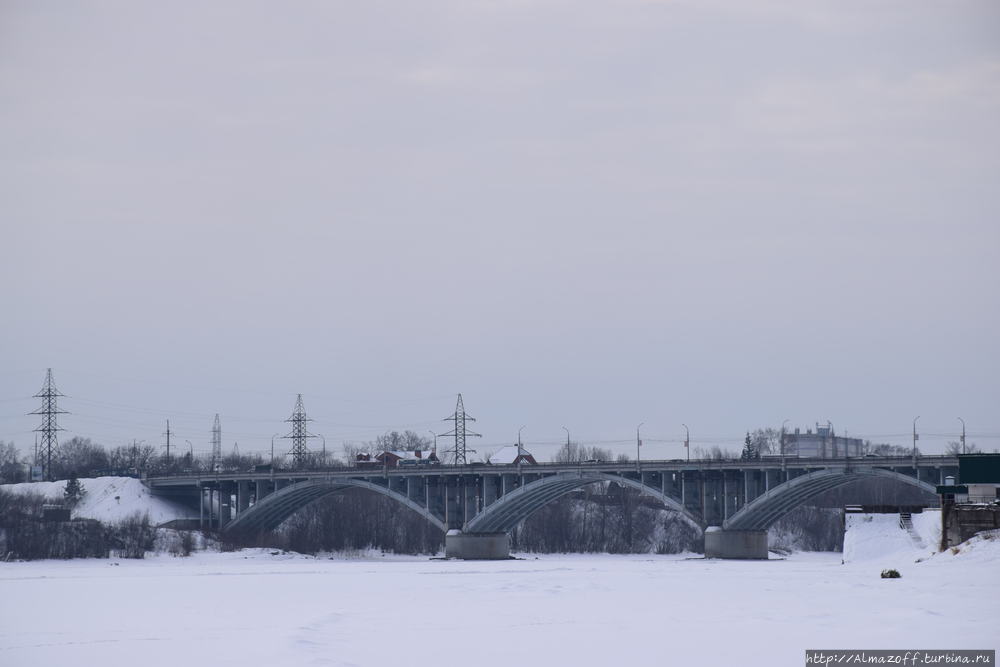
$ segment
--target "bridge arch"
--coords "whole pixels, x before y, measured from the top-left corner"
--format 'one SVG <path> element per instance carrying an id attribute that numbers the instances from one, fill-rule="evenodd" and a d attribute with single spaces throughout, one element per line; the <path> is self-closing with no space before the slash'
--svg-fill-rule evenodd
<path id="1" fill-rule="evenodd" d="M 701 532 L 704 528 L 703 522 L 688 510 L 677 500 L 637 480 L 617 475 L 592 471 L 576 473 L 559 473 L 530 482 L 504 495 L 468 521 L 464 528 L 465 532 L 476 533 L 493 533 L 508 532 L 533 513 L 552 501 L 572 491 L 597 482 L 616 482 L 638 490 L 659 500 L 669 509 L 677 512 Z"/>
<path id="2" fill-rule="evenodd" d="M 375 492 L 390 498 L 416 512 L 444 533 L 447 529 L 445 523 L 426 508 L 400 493 L 374 483 L 359 479 L 341 478 L 336 480 L 316 479 L 296 482 L 265 497 L 238 515 L 236 519 L 224 527 L 224 532 L 256 532 L 274 529 L 298 510 L 323 497 L 352 488 L 360 488 Z"/>
<path id="3" fill-rule="evenodd" d="M 778 520 L 811 498 L 825 492 L 861 479 L 874 478 L 911 485 L 933 494 L 937 492 L 935 487 L 908 475 L 880 468 L 870 468 L 854 470 L 820 470 L 793 478 L 771 489 L 746 505 L 724 522 L 722 527 L 726 530 L 765 530 Z"/>

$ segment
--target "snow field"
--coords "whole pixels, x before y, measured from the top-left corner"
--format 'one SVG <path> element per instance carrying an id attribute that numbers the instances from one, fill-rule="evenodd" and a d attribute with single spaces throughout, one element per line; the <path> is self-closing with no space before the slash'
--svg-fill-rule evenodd
<path id="1" fill-rule="evenodd" d="M 180 661 L 196 664 L 337 665 L 534 665 L 801 664 L 805 648 L 996 648 L 996 620 L 1000 607 L 1000 540 L 991 540 L 967 557 L 946 552 L 921 563 L 899 561 L 902 580 L 880 580 L 881 564 L 863 560 L 841 565 L 841 553 L 812 553 L 766 562 L 710 561 L 673 556 L 560 555 L 499 562 L 456 562 L 365 554 L 362 560 L 334 560 L 256 550 L 233 553 L 200 553 L 190 558 L 156 557 L 143 561 L 82 560 L 0 564 L 0 665 L 175 665 Z"/>

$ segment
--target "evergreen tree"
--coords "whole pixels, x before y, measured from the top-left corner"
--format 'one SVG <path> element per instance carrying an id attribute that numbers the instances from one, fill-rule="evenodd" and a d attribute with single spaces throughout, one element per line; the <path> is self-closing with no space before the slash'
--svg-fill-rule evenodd
<path id="1" fill-rule="evenodd" d="M 82 498 L 86 494 L 83 486 L 79 480 L 75 471 L 70 474 L 65 487 L 64 494 L 64 500 L 70 507 L 74 507 Z"/>
<path id="2" fill-rule="evenodd" d="M 753 444 L 749 431 L 748 431 L 746 435 L 744 446 L 741 455 L 741 460 L 746 461 L 757 459 L 759 457 Z"/>

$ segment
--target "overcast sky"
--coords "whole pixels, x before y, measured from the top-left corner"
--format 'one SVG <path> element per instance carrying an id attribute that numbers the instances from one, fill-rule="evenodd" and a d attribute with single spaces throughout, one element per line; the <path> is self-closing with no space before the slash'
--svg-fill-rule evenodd
<path id="1" fill-rule="evenodd" d="M 113 446 L 134 438 L 163 445 L 164 419 L 198 451 L 207 451 L 212 415 L 222 413 L 225 449 L 267 450 L 300 393 L 329 449 L 395 428 L 442 432 L 461 391 L 487 451 L 516 440 L 517 431 L 542 456 L 570 430 L 574 440 L 604 442 L 632 455 L 636 424 L 644 422 L 645 456 L 680 457 L 685 422 L 695 447 L 740 442 L 747 428 L 832 422 L 838 432 L 904 444 L 917 414 L 925 451 L 939 451 L 965 421 L 981 448 L 1000 447 L 1000 4 L 993 1 L 907 2 L 480 0 L 405 2 L 0 2 L 0 438 L 31 449 L 38 392 L 49 366 L 64 394 L 63 438 L 79 434 Z"/>

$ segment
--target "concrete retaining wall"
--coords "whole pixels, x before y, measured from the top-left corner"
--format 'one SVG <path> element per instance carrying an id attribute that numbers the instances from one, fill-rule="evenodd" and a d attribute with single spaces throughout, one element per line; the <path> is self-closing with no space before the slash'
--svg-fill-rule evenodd
<path id="1" fill-rule="evenodd" d="M 464 533 L 452 529 L 445 537 L 445 547 L 446 557 L 470 560 L 485 560 L 510 559 L 509 538 L 506 533 Z"/>
<path id="2" fill-rule="evenodd" d="M 767 531 L 757 531 L 723 530 L 718 527 L 709 527 L 705 533 L 705 558 L 744 559 L 768 559 L 768 552 Z"/>

